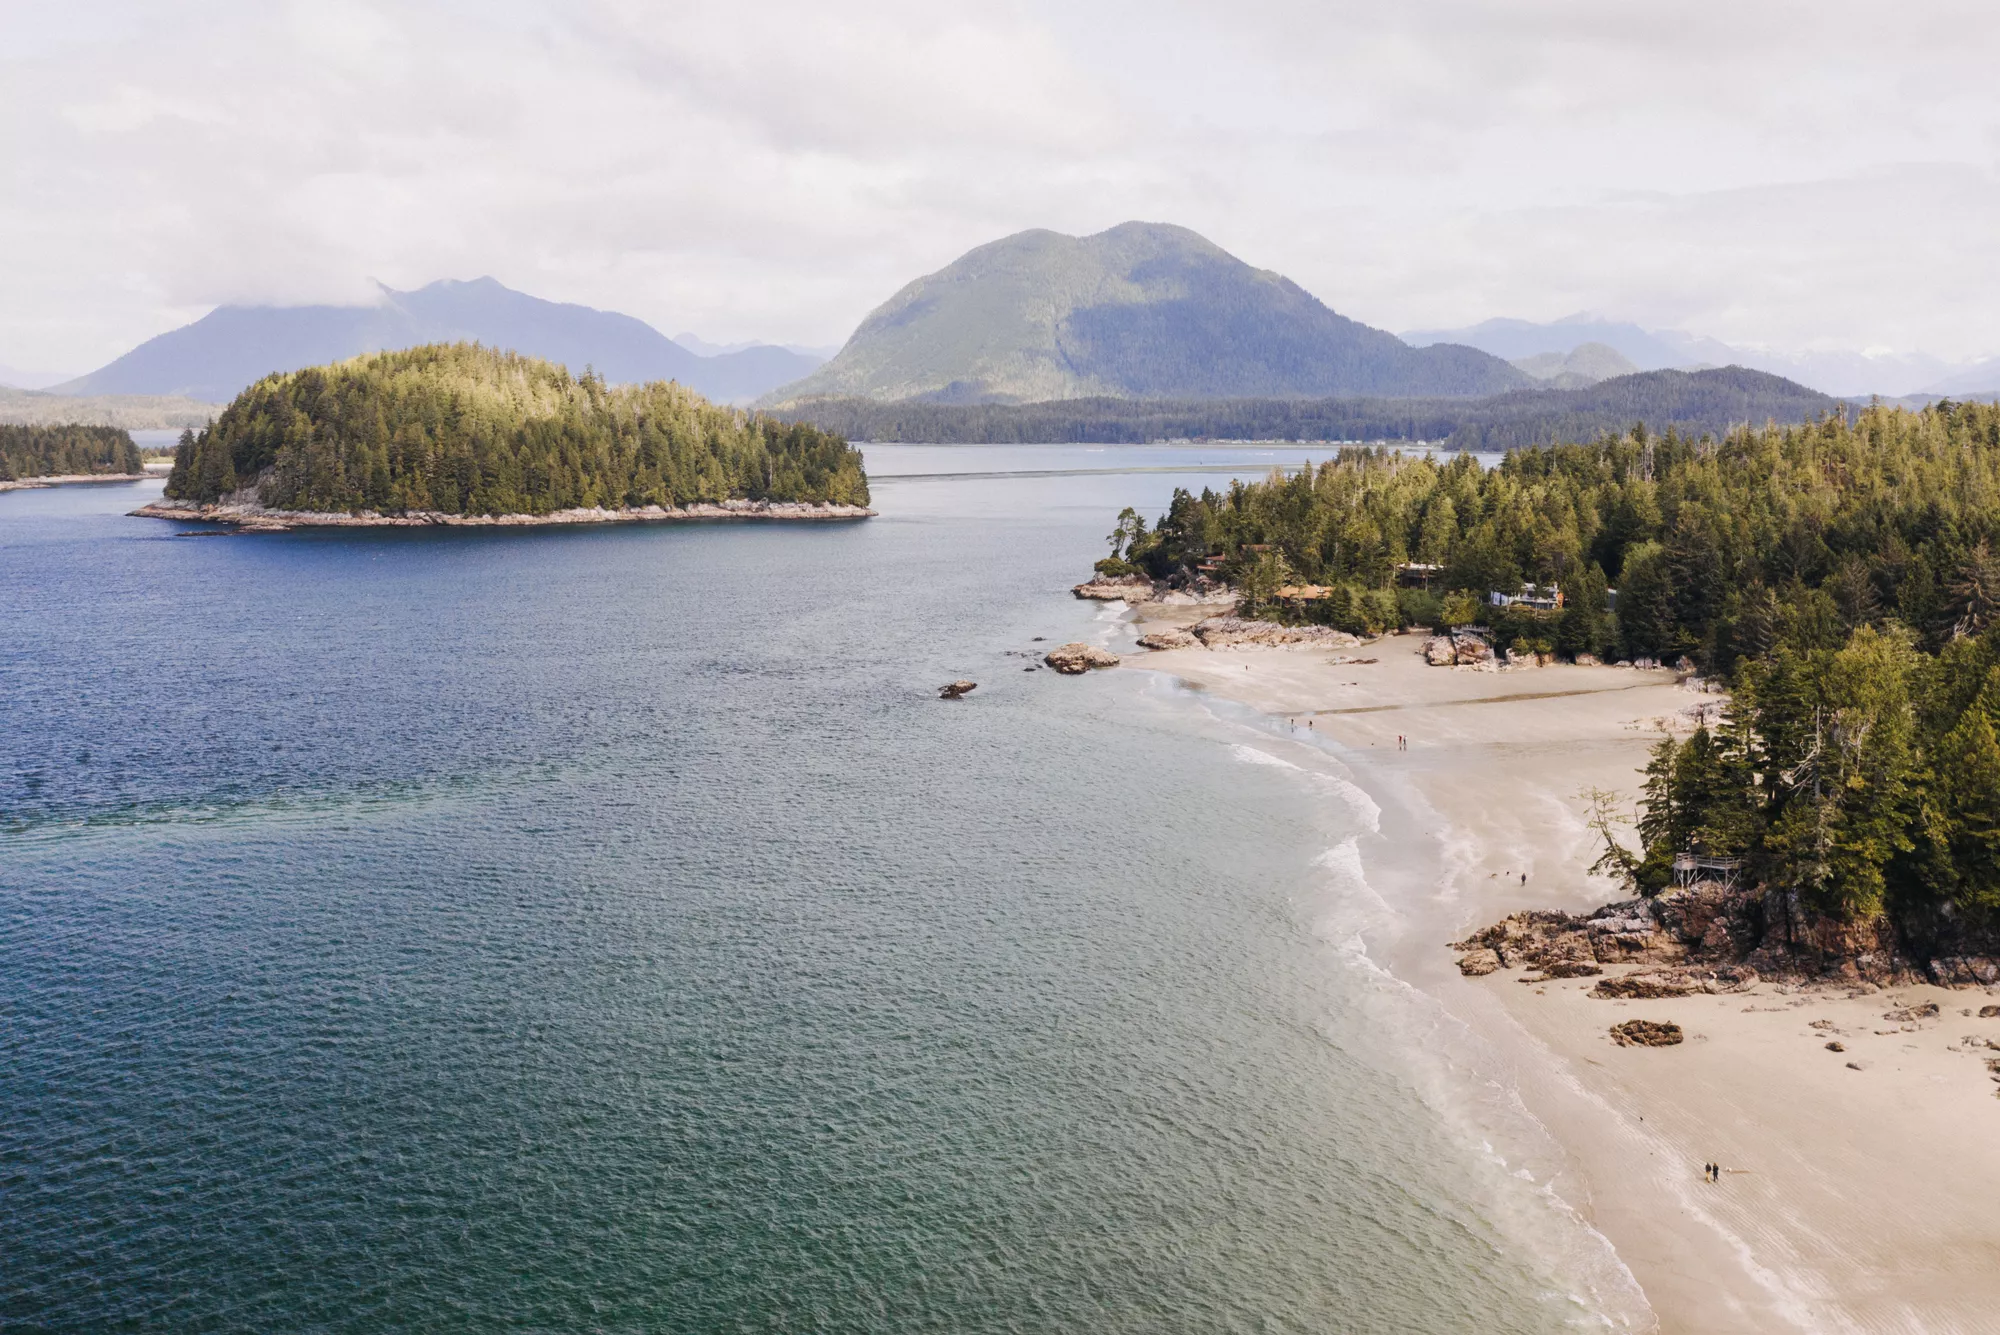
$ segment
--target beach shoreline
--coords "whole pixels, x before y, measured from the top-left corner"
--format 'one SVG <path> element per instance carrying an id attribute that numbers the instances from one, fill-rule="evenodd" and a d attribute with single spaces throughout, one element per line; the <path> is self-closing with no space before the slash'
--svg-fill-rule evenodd
<path id="1" fill-rule="evenodd" d="M 2000 1224 L 1989 1204 L 2000 1181 L 2000 1102 L 1975 1040 L 2000 1042 L 2000 1019 L 1977 1017 L 1982 990 L 1805 988 L 1767 981 L 1745 993 L 1619 1002 L 1590 996 L 1591 979 L 1522 984 L 1519 969 L 1465 978 L 1446 944 L 1522 908 L 1586 912 L 1626 894 L 1587 870 L 1597 853 L 1584 819 L 1587 787 L 1635 798 L 1648 749 L 1663 727 L 1685 731 L 1705 702 L 1669 672 L 1569 665 L 1502 671 L 1426 666 L 1420 637 L 1388 636 L 1343 654 L 1308 648 L 1184 648 L 1140 654 L 1125 661 L 1251 708 L 1332 752 L 1384 811 L 1381 835 L 1361 847 L 1364 866 L 1400 919 L 1366 943 L 1377 964 L 1436 1001 L 1488 1049 L 1529 1113 L 1561 1149 L 1549 1186 L 1614 1247 L 1665 1332 L 1990 1329 L 2000 1292 Z M 1690 1036 L 1677 1048 L 1619 1048 L 1608 1027 L 1631 1018 L 1675 1020 Z M 1891 1024 L 1887 1012 L 1933 1001 L 1936 1020 Z M 1142 622 L 1186 615 L 1140 607 Z M 1719 1183 L 1702 1172 L 1709 1161 L 1725 1167 Z"/>
<path id="2" fill-rule="evenodd" d="M 210 503 L 163 500 L 131 510 L 130 516 L 229 525 L 260 532 L 305 528 L 460 527 L 526 527 L 728 519 L 776 521 L 834 521 L 875 517 L 877 512 L 867 507 L 828 503 L 732 501 L 676 507 L 574 508 L 542 514 L 466 515 L 423 510 L 398 514 L 294 511 L 271 509 L 252 504 Z"/>
<path id="3" fill-rule="evenodd" d="M 92 474 L 50 475 L 0 481 L 0 492 L 49 488 L 55 486 L 94 483 L 119 483 L 145 481 L 160 475 L 156 473 L 143 472 L 128 474 Z"/>

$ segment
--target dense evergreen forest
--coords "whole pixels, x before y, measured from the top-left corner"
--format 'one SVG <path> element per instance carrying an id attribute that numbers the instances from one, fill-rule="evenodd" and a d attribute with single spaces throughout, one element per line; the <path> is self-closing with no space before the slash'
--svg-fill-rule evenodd
<path id="1" fill-rule="evenodd" d="M 1528 389 L 1483 399 L 1419 398 L 1244 399 L 1195 401 L 1095 398 L 1020 404 L 952 404 L 913 400 L 826 399 L 800 402 L 780 411 L 788 419 L 810 422 L 850 439 L 934 443 L 1134 443 L 1173 439 L 1442 442 L 1451 448 L 1498 450 L 1591 437 L 1641 420 L 1688 435 L 1722 434 L 1740 423 L 1804 423 L 1835 408 L 1836 400 L 1778 377 L 1733 367 L 1699 372 L 1660 371 L 1620 377 L 1578 390 Z"/>
<path id="2" fill-rule="evenodd" d="M 0 425 L 0 482 L 34 477 L 95 474 L 134 474 L 142 471 L 141 455 L 127 431 L 118 428 L 74 425 L 54 426 Z"/>
<path id="3" fill-rule="evenodd" d="M 1650 893 L 1663 888 L 1677 852 L 1738 859 L 1784 910 L 1855 925 L 1890 918 L 1906 942 L 1964 936 L 1968 923 L 2000 924 L 2000 511 L 2000 406 L 1943 402 L 1919 412 L 1879 407 L 1801 427 L 1735 431 L 1720 441 L 1635 431 L 1589 444 L 1520 450 L 1486 473 L 1464 455 L 1447 463 L 1354 449 L 1310 472 L 1196 497 L 1180 491 L 1156 526 L 1125 514 L 1105 568 L 1173 575 L 1212 555 L 1264 610 L 1375 629 L 1397 622 L 1493 620 L 1497 637 L 1573 654 L 1687 656 L 1729 682 L 1733 697 L 1723 725 L 1659 745 L 1649 775 L 1636 855 L 1610 846 L 1605 864 Z M 1561 612 L 1495 611 L 1481 605 L 1488 590 L 1513 591 L 1523 580 L 1562 583 L 1568 600 Z M 1411 561 L 1441 566 L 1429 590 L 1397 587 L 1396 565 Z M 1336 596 L 1302 604 L 1276 590 L 1304 579 L 1335 587 Z"/>
<path id="4" fill-rule="evenodd" d="M 184 434 L 167 490 L 169 498 L 213 501 L 254 484 L 262 505 L 282 510 L 539 514 L 576 507 L 679 506 L 736 499 L 866 505 L 869 492 L 859 453 L 825 431 L 720 407 L 673 383 L 611 387 L 592 373 L 576 378 L 558 365 L 469 343 L 372 354 L 332 366 L 270 376 L 247 389 L 204 432 Z"/>

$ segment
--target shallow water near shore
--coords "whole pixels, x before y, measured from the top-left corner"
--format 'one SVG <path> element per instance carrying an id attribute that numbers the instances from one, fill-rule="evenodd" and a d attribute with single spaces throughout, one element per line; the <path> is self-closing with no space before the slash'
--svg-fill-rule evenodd
<path id="1" fill-rule="evenodd" d="M 726 524 L 525 533 L 337 532 L 180 539 L 174 524 L 124 518 L 158 483 L 0 495 L 0 1256 L 0 1323 L 69 1329 L 377 1329 L 1520 1332 L 1602 1328 L 1636 1319 L 1613 1266 L 1521 1165 L 1504 1090 L 1364 947 L 1398 891 L 1368 885 L 1355 850 L 1397 829 L 1329 754 L 1147 672 L 1029 673 L 1036 641 L 1115 636 L 1104 609 L 1068 598 L 1121 508 L 1325 453 L 1274 448 L 870 447 L 877 520 L 829 527 Z M 963 702 L 932 698 L 958 676 L 981 683 Z"/>

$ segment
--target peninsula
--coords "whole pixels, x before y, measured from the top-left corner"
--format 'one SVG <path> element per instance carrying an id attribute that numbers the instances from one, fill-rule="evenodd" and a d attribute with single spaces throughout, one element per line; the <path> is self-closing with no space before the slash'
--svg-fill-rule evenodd
<path id="1" fill-rule="evenodd" d="M 2000 571 L 1989 545 L 2000 522 L 2000 409 L 1948 404 L 1693 439 L 1640 432 L 1512 453 L 1495 469 L 1353 450 L 1304 475 L 1176 499 L 1156 525 L 1126 513 L 1085 597 L 1125 590 L 1149 654 L 1129 660 L 1258 708 L 1300 743 L 1329 746 L 1382 809 L 1380 837 L 1362 845 L 1367 876 L 1390 910 L 1369 954 L 1441 1003 L 1510 1073 L 1513 1092 L 1567 1152 L 1548 1184 L 1613 1242 L 1668 1329 L 1716 1332 L 1874 1328 L 1974 1329 L 2000 1298 L 1990 1197 L 2000 1182 L 2000 878 L 1991 851 L 2000 791 Z M 1177 632 L 1225 587 L 1264 622 L 1332 626 L 1371 639 L 1348 653 Z"/>
<path id="2" fill-rule="evenodd" d="M 269 376 L 246 390 L 204 431 L 184 433 L 162 501 L 133 512 L 139 516 L 227 523 L 261 529 L 322 526 L 521 525 L 713 518 L 838 519 L 870 516 L 868 484 L 859 452 L 826 432 L 717 406 L 673 382 L 613 387 L 589 372 L 579 378 L 551 363 L 466 343 L 372 354 L 337 364 Z"/>

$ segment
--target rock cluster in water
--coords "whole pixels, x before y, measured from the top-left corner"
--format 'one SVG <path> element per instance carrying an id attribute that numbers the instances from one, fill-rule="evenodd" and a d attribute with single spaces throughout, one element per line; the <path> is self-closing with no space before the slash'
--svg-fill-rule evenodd
<path id="1" fill-rule="evenodd" d="M 1120 661 L 1118 656 L 1098 647 L 1078 642 L 1073 642 L 1056 647 L 1046 653 L 1044 661 L 1057 672 L 1067 675 L 1080 675 L 1094 668 L 1115 667 Z"/>

